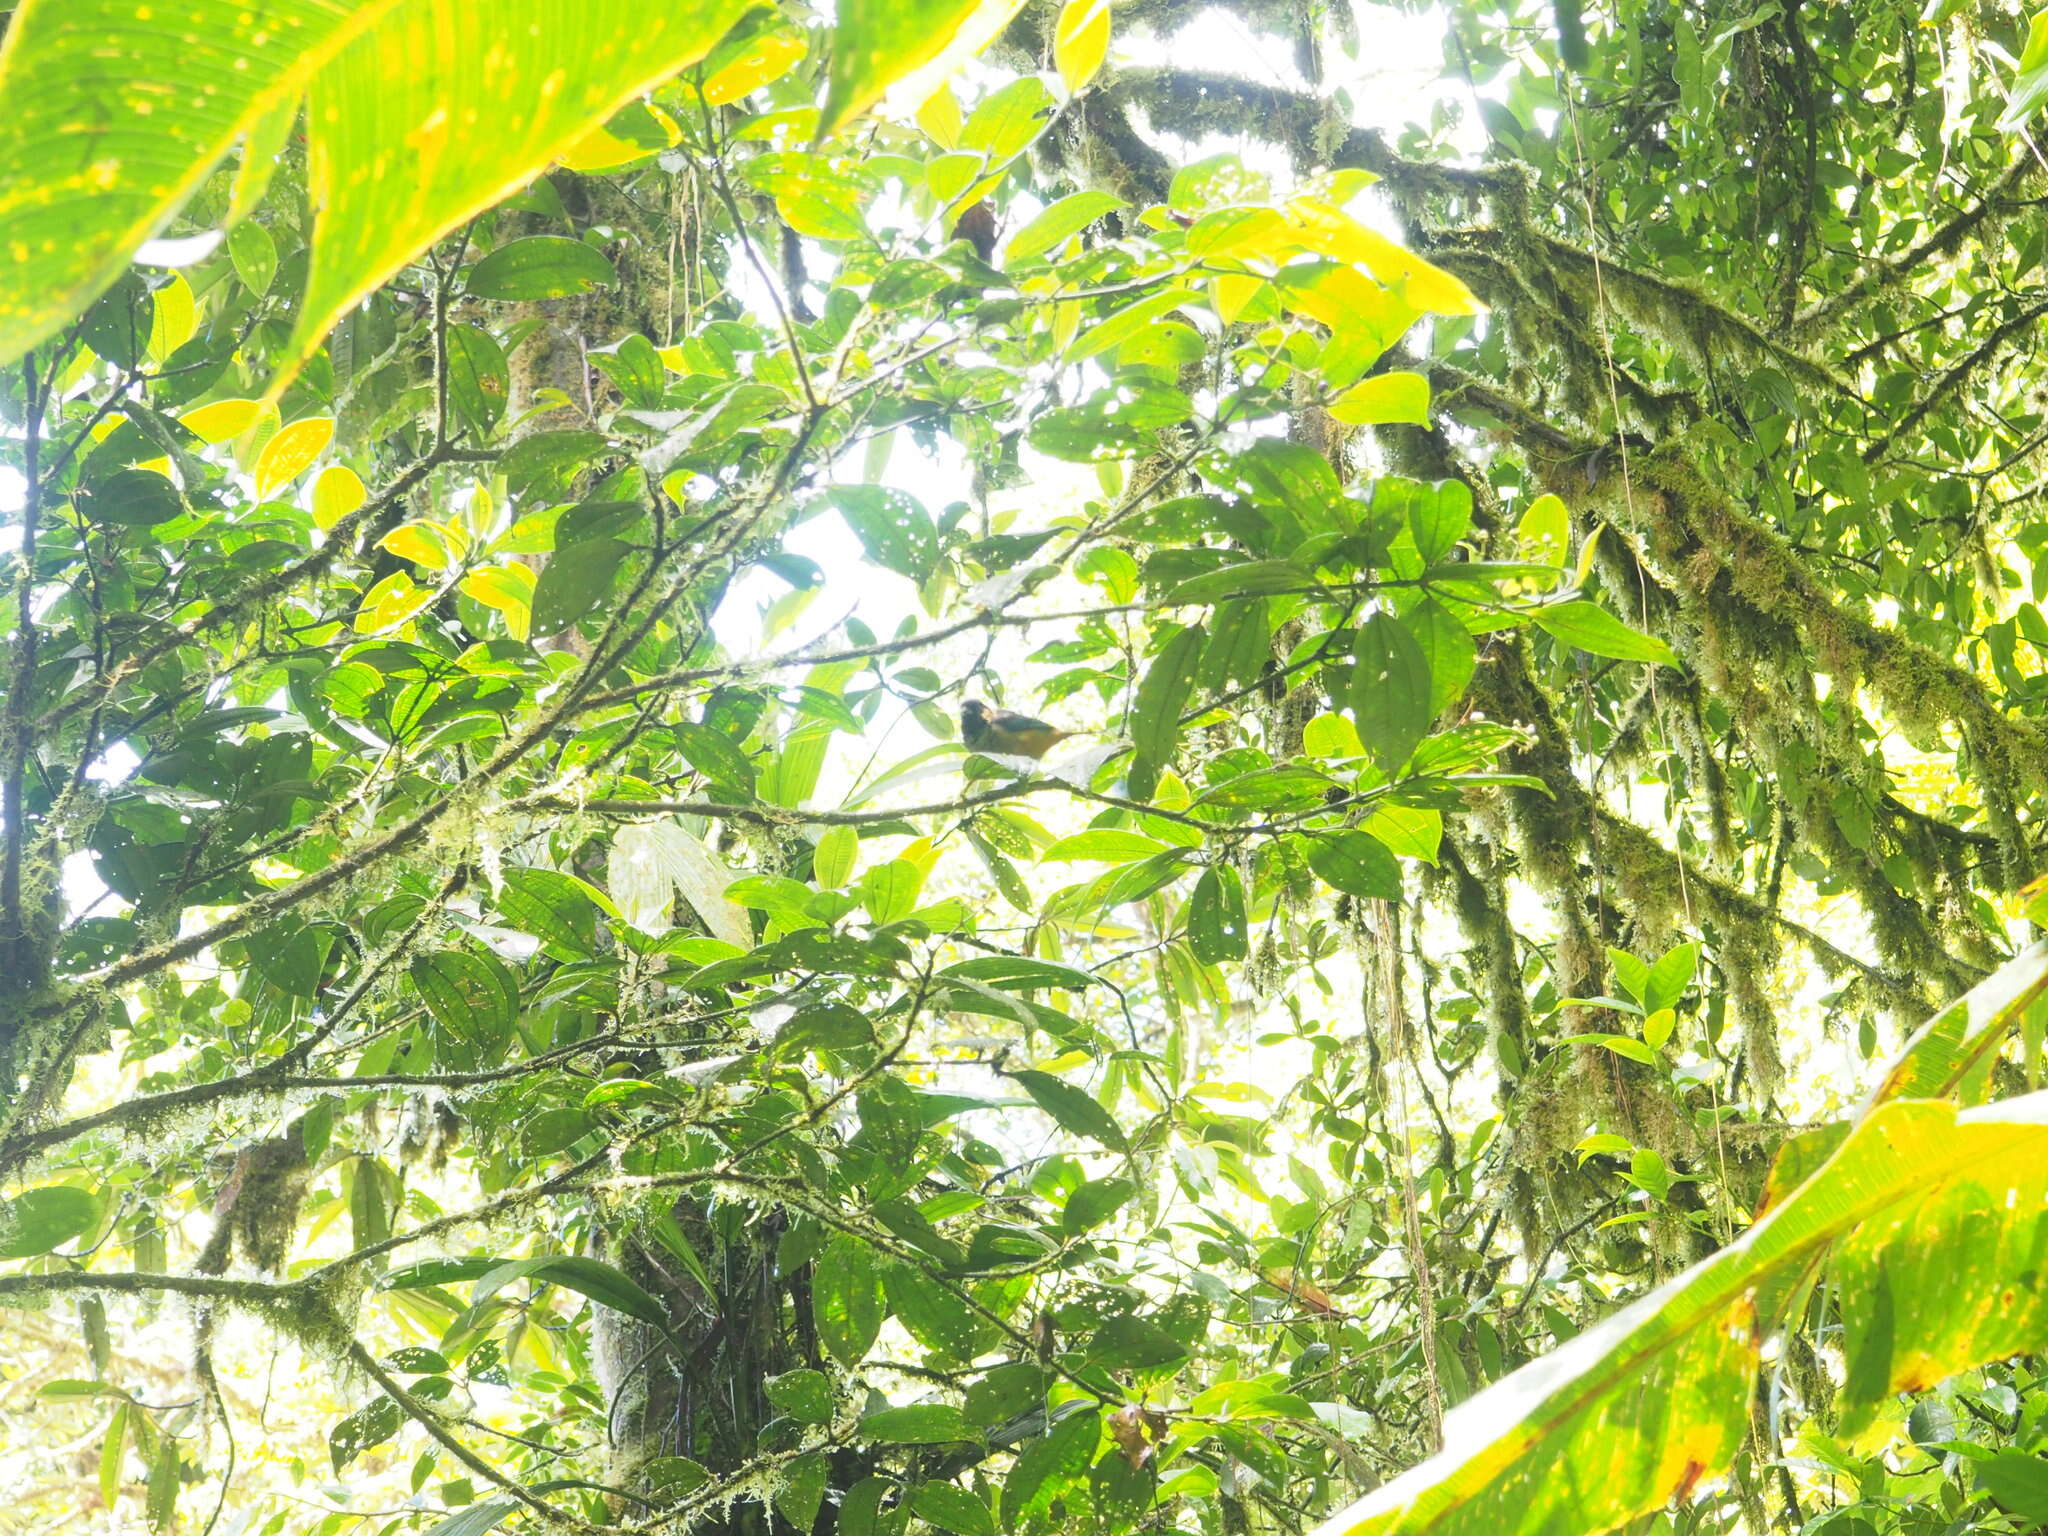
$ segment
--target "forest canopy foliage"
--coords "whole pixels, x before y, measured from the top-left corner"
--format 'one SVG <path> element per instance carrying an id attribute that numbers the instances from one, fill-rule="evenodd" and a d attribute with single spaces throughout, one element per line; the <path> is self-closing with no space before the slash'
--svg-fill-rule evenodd
<path id="1" fill-rule="evenodd" d="M 0 1319 L 0 1529 L 280 1533 L 541 1531 L 916 1536 L 2027 1531 L 2048 1520 L 2046 1240 L 2048 517 L 2041 511 L 2048 19 L 1956 0 L 1291 5 L 1052 0 L 498 0 L 24 0 L 0 44 Z"/>

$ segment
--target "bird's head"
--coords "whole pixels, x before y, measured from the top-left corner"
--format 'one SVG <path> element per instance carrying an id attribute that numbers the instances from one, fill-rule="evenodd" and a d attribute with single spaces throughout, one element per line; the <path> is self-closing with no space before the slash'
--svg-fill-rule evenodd
<path id="1" fill-rule="evenodd" d="M 962 741 L 971 745 L 985 735 L 992 723 L 992 710 L 988 704 L 978 699 L 966 699 L 959 710 Z"/>

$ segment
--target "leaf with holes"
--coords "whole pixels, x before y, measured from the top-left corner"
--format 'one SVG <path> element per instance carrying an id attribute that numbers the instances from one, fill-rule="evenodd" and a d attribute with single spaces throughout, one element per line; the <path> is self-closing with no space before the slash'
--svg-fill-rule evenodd
<path id="1" fill-rule="evenodd" d="M 1210 865 L 1197 882 L 1188 907 L 1188 940 L 1197 960 L 1212 965 L 1246 957 L 1248 921 L 1242 883 L 1236 871 L 1226 866 Z"/>
<path id="2" fill-rule="evenodd" d="M 464 950 L 445 950 L 416 956 L 409 968 L 409 975 L 429 1013 L 457 1038 L 486 1049 L 501 1043 L 510 1031 L 519 1010 L 518 984 L 508 969 L 495 956 Z"/>

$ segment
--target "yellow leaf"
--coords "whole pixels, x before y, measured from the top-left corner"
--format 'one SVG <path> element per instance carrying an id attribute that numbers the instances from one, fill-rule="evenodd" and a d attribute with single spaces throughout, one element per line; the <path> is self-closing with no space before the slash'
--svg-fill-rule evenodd
<path id="1" fill-rule="evenodd" d="M 253 471 L 258 497 L 265 497 L 294 480 L 312 466 L 334 437 L 334 420 L 329 417 L 307 417 L 284 426 L 261 451 Z"/>
<path id="2" fill-rule="evenodd" d="M 344 465 L 329 465 L 315 480 L 310 502 L 315 525 L 323 531 L 332 527 L 342 518 L 358 509 L 367 498 L 366 488 L 355 471 Z"/>
<path id="3" fill-rule="evenodd" d="M 526 640 L 529 634 L 531 598 L 536 585 L 536 574 L 531 567 L 515 562 L 504 562 L 481 567 L 467 575 L 460 584 L 460 590 L 475 601 L 502 614 L 513 639 Z"/>
<path id="4" fill-rule="evenodd" d="M 182 425 L 205 443 L 216 444 L 239 437 L 253 426 L 267 413 L 274 416 L 276 409 L 261 401 L 246 399 L 223 399 L 193 408 L 179 418 Z"/>
<path id="5" fill-rule="evenodd" d="M 667 371 L 678 373 L 687 373 L 689 369 L 682 346 L 668 346 L 657 349 L 657 353 Z"/>
<path id="6" fill-rule="evenodd" d="M 1022 0 L 842 0 L 837 15 L 827 94 L 817 131 L 820 141 L 887 93 L 892 116 L 909 116 L 966 63 L 993 41 L 1021 7 Z"/>
<path id="7" fill-rule="evenodd" d="M 1372 340 L 1381 351 L 1395 343 L 1420 317 L 1420 312 L 1373 279 L 1350 266 L 1330 266 L 1305 279 L 1283 271 L 1276 287 L 1282 303 L 1291 311 L 1306 315 L 1350 341 Z"/>
<path id="8" fill-rule="evenodd" d="M 1105 60 L 1111 33 L 1110 0 L 1066 0 L 1056 24 L 1054 43 L 1055 64 L 1070 93 L 1078 93 L 1096 74 Z"/>
<path id="9" fill-rule="evenodd" d="M 1288 207 L 1297 240 L 1309 250 L 1360 266 L 1420 311 L 1448 315 L 1476 315 L 1482 306 L 1459 279 L 1445 272 L 1329 204 L 1314 198 L 1297 198 Z"/>
<path id="10" fill-rule="evenodd" d="M 1430 393 L 1427 379 L 1415 372 L 1391 372 L 1367 378 L 1341 392 L 1328 406 L 1330 415 L 1340 422 L 1353 425 L 1401 423 L 1427 425 Z"/>
<path id="11" fill-rule="evenodd" d="M 402 525 L 384 536 L 379 542 L 384 549 L 429 570 L 438 571 L 446 569 L 461 552 L 455 545 L 454 529 L 429 521 L 417 521 Z"/>
<path id="12" fill-rule="evenodd" d="M 649 155 L 650 150 L 636 143 L 615 136 L 605 127 L 600 125 L 574 143 L 558 157 L 557 163 L 566 169 L 580 173 L 593 173 L 613 169 Z"/>
<path id="13" fill-rule="evenodd" d="M 964 120 L 957 98 L 949 85 L 942 85 L 917 109 L 916 122 L 940 148 L 950 151 L 957 148 Z"/>
<path id="14" fill-rule="evenodd" d="M 1226 324 L 1234 323 L 1266 285 L 1266 279 L 1248 274 L 1223 273 L 1212 280 L 1212 296 L 1219 318 Z"/>
<path id="15" fill-rule="evenodd" d="M 736 101 L 785 74 L 806 52 L 805 44 L 798 36 L 788 32 L 774 32 L 755 39 L 734 58 L 704 80 L 701 90 L 707 105 L 718 106 Z"/>
<path id="16" fill-rule="evenodd" d="M 1591 576 L 1600 537 L 1606 526 L 1603 522 L 1594 525 L 1590 530 L 1581 548 L 1575 571 L 1573 585 L 1582 587 Z"/>
<path id="17" fill-rule="evenodd" d="M 497 522 L 497 508 L 488 486 L 479 482 L 472 489 L 469 499 L 462 512 L 460 524 L 450 524 L 451 531 L 462 540 L 462 548 L 466 551 L 472 539 L 486 536 Z"/>
<path id="18" fill-rule="evenodd" d="M 280 413 L 273 402 L 260 402 L 262 408 L 251 424 L 236 437 L 233 444 L 233 451 L 237 464 L 246 471 L 252 472 L 262 453 L 281 428 Z"/>
<path id="19" fill-rule="evenodd" d="M 1301 248 L 1301 243 L 1285 218 L 1277 210 L 1267 207 L 1233 206 L 1202 215 L 1187 232 L 1185 243 L 1189 255 L 1205 260 L 1256 259 L 1277 263 Z"/>
<path id="20" fill-rule="evenodd" d="M 167 283 L 153 293 L 154 307 L 150 336 L 147 345 L 148 356 L 160 364 L 195 334 L 197 326 L 196 306 L 192 290 L 182 275 L 174 272 Z"/>
<path id="21" fill-rule="evenodd" d="M 366 596 L 356 615 L 355 627 L 359 633 L 377 633 L 396 628 L 409 620 L 433 599 L 433 588 L 418 587 L 404 572 L 397 572 L 377 583 Z"/>
<path id="22" fill-rule="evenodd" d="M 341 51 L 313 81 L 306 114 L 310 189 L 320 212 L 297 330 L 281 356 L 273 399 L 339 317 L 437 239 L 523 186 L 614 112 L 706 54 L 750 5 L 750 0 L 706 0 L 684 5 L 646 5 L 643 0 L 586 0 L 534 10 L 548 25 L 512 26 L 497 9 L 463 0 L 409 0 Z"/>

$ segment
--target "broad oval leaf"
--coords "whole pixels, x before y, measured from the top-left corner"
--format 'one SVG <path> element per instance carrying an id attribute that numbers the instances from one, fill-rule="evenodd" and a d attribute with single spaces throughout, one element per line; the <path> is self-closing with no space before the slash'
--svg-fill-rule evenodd
<path id="1" fill-rule="evenodd" d="M 558 236 L 539 235 L 517 239 L 487 254 L 470 269 L 464 286 L 473 297 L 504 300 L 535 300 L 567 297 L 616 282 L 617 274 L 608 258 L 584 241 Z"/>
<path id="2" fill-rule="evenodd" d="M 1560 641 L 1599 656 L 1671 667 L 1679 666 L 1678 657 L 1664 640 L 1632 629 L 1608 610 L 1588 600 L 1577 599 L 1563 603 L 1540 606 L 1530 612 L 1536 625 Z"/>
<path id="3" fill-rule="evenodd" d="M 87 1231 L 99 1217 L 99 1202 L 88 1191 L 67 1185 L 52 1185 L 28 1190 L 0 1203 L 0 1259 L 15 1259 L 46 1254 Z"/>

